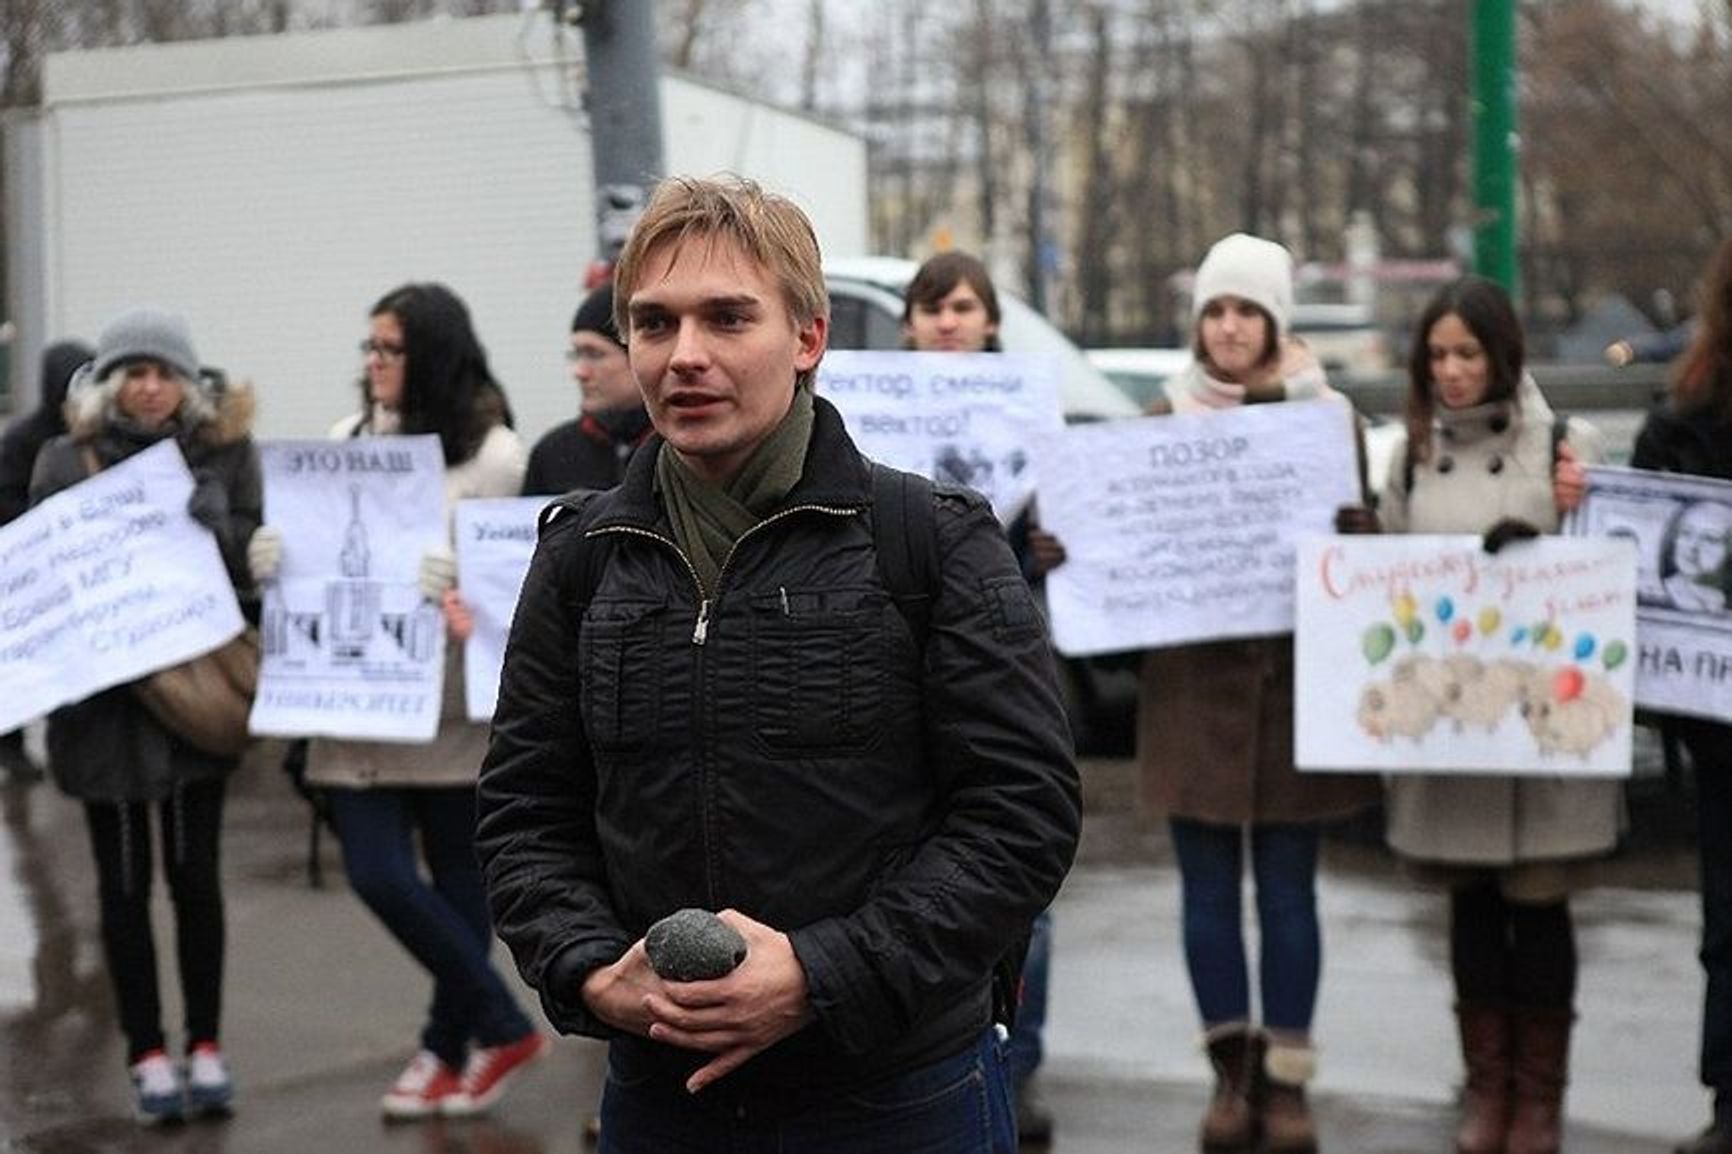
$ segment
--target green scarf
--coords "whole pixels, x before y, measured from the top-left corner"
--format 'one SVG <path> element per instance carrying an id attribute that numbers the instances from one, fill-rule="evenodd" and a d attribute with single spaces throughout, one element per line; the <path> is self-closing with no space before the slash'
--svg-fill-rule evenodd
<path id="1" fill-rule="evenodd" d="M 789 411 L 725 486 L 715 486 L 695 475 L 666 443 L 657 458 L 656 488 L 662 495 L 679 547 L 693 561 L 706 598 L 714 593 L 723 563 L 740 536 L 763 520 L 779 504 L 801 477 L 813 425 L 814 407 L 810 384 L 797 384 Z"/>

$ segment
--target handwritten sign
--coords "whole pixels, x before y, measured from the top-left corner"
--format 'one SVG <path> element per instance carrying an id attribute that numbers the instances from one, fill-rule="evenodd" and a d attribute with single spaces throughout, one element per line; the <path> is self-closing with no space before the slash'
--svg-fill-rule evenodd
<path id="1" fill-rule="evenodd" d="M 430 550 L 446 548 L 442 454 L 436 436 L 405 436 L 334 441 L 276 441 L 260 446 L 265 486 L 265 521 L 283 531 L 284 547 L 281 575 L 263 591 L 261 676 L 250 724 L 253 733 L 286 736 L 325 736 L 394 741 L 431 741 L 438 726 L 444 666 L 445 630 L 441 609 L 422 597 L 416 579 L 421 558 Z"/>
<path id="2" fill-rule="evenodd" d="M 473 616 L 474 630 L 465 644 L 464 663 L 466 706 L 470 720 L 490 721 L 495 708 L 505 648 L 520 589 L 535 549 L 538 513 L 550 503 L 547 497 L 465 500 L 456 504 L 455 521 L 459 589 Z"/>
<path id="3" fill-rule="evenodd" d="M 855 443 L 871 459 L 942 482 L 963 485 L 986 495 L 1001 523 L 1009 525 L 1031 500 L 1037 484 L 1031 449 L 1034 440 L 1063 428 L 1058 388 L 1060 369 L 1055 359 L 1031 355 L 840 351 L 828 352 L 818 371 L 817 392 L 839 408 Z"/>
<path id="4" fill-rule="evenodd" d="M 1175 415 L 1070 427 L 1040 445 L 1042 523 L 1064 543 L 1068 560 L 1048 576 L 1046 590 L 1055 645 L 1067 655 L 1083 655 L 1225 638 L 1280 634 L 1293 629 L 1293 554 L 1299 534 L 1329 531 L 1337 506 L 1358 500 L 1352 414 L 1343 402 L 1316 401 L 1255 406 L 1202 415 Z"/>
<path id="5" fill-rule="evenodd" d="M 1626 775 L 1630 772 L 1635 623 L 1635 561 L 1628 542 L 1545 537 L 1486 554 L 1476 536 L 1317 537 L 1301 541 L 1298 554 L 1295 711 L 1297 764 L 1306 770 L 1373 769 L 1389 772 L 1483 772 L 1591 776 Z"/>
<path id="6" fill-rule="evenodd" d="M 244 622 L 214 538 L 184 511 L 194 484 L 177 445 L 167 439 L 46 500 L 0 530 L 0 732 L 51 710 L 214 649 L 241 632 Z"/>
<path id="7" fill-rule="evenodd" d="M 1732 481 L 1598 466 L 1588 471 L 1588 495 L 1567 522 L 1564 531 L 1573 536 L 1625 538 L 1636 551 L 1637 637 L 1635 701 L 1644 708 L 1723 721 L 1732 716 Z"/>

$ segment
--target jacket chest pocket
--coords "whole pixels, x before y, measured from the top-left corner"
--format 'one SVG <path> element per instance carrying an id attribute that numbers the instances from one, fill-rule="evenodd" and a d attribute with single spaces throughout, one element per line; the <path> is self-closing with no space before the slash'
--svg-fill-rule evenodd
<path id="1" fill-rule="evenodd" d="M 883 628 L 884 594 L 874 588 L 817 590 L 784 589 L 751 597 L 751 693 L 753 730 L 759 743 L 771 752 L 800 754 L 859 750 L 873 744 L 883 711 L 886 634 Z"/>
<path id="2" fill-rule="evenodd" d="M 585 610 L 580 636 L 581 710 L 588 738 L 599 750 L 618 751 L 640 748 L 659 723 L 661 688 L 657 641 L 665 616 L 665 603 L 658 601 L 595 600 Z"/>

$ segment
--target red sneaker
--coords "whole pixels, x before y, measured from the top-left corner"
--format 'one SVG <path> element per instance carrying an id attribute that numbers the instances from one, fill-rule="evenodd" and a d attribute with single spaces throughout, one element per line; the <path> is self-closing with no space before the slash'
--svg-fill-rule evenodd
<path id="1" fill-rule="evenodd" d="M 462 1072 L 457 1090 L 444 1098 L 441 1103 L 441 1111 L 448 1116 L 470 1116 L 483 1113 L 490 1109 L 503 1094 L 507 1082 L 515 1073 L 544 1055 L 551 1047 L 551 1040 L 533 1031 L 519 1040 L 497 1046 L 476 1048 L 470 1055 Z"/>
<path id="2" fill-rule="evenodd" d="M 411 1119 L 424 1118 L 439 1112 L 443 1103 L 458 1091 L 459 1074 L 430 1051 L 422 1050 L 413 1057 L 381 1100 L 382 1112 L 387 1119 Z"/>

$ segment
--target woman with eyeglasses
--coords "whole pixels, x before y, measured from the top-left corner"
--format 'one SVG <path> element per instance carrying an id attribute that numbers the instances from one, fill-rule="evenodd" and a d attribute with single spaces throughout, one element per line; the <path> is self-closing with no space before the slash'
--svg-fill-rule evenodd
<path id="1" fill-rule="evenodd" d="M 432 745 L 319 739 L 311 745 L 306 781 L 326 791 L 351 886 L 395 938 L 433 978 L 433 996 L 417 1052 L 381 1100 L 383 1114 L 392 1119 L 481 1114 L 495 1103 L 510 1076 L 544 1052 L 549 1042 L 537 1032 L 489 960 L 493 934 L 473 846 L 475 776 L 487 748 L 487 727 L 466 720 L 460 645 L 448 646 L 441 719 Z M 373 306 L 363 352 L 362 407 L 332 428 L 332 437 L 437 434 L 445 458 L 444 489 L 447 511 L 462 499 L 515 496 L 520 490 L 526 460 L 503 389 L 494 379 L 464 303 L 444 285 L 412 282 L 390 291 Z M 452 640 L 464 641 L 472 623 L 455 587 L 455 563 L 449 550 L 437 550 L 420 559 L 422 595 L 442 608 Z M 269 534 L 248 554 L 256 579 L 271 580 L 281 567 L 281 536 Z"/>

